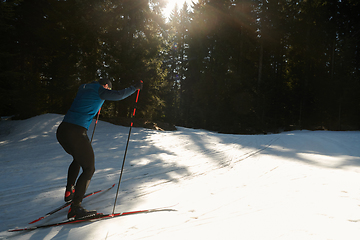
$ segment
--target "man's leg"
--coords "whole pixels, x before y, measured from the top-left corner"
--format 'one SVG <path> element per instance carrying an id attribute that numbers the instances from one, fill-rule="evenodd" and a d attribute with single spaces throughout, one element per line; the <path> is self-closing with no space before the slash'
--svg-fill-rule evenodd
<path id="1" fill-rule="evenodd" d="M 92 177 L 95 171 L 95 159 L 93 149 L 87 135 L 86 131 L 78 138 L 76 147 L 73 153 L 74 161 L 82 168 L 82 172 L 76 183 L 74 196 L 73 201 L 68 213 L 68 218 L 74 218 L 76 219 L 90 217 L 96 214 L 96 211 L 89 211 L 81 207 L 81 203 L 84 195 L 88 187 Z"/>
<path id="2" fill-rule="evenodd" d="M 85 147 L 85 145 L 82 149 L 81 148 L 82 152 L 78 154 L 81 156 L 75 156 L 74 161 L 75 161 L 81 166 L 82 170 L 82 172 L 76 183 L 75 189 L 75 193 L 73 201 L 74 204 L 77 205 L 81 204 L 84 195 L 90 183 L 92 177 L 95 171 L 94 156 L 93 150 L 91 146 L 91 144 L 88 145 L 90 146 Z"/>
<path id="3" fill-rule="evenodd" d="M 82 141 L 82 137 L 84 130 L 86 133 L 86 129 L 76 125 L 64 122 L 62 122 L 59 126 L 57 130 L 56 136 L 58 141 L 66 152 L 74 157 L 74 153 L 76 152 L 78 143 L 80 141 Z M 80 170 L 80 166 L 73 158 L 73 160 L 68 169 L 67 183 L 66 187 L 64 200 L 67 202 L 72 200 L 74 196 L 74 186 Z"/>
<path id="4" fill-rule="evenodd" d="M 89 184 L 95 170 L 95 159 L 93 149 L 91 145 L 90 141 L 87 135 L 87 131 L 85 128 L 75 125 L 64 122 L 60 124 L 57 133 L 57 138 L 59 142 L 62 146 L 66 152 L 73 156 L 73 161 L 69 167 L 68 171 L 67 186 L 68 188 L 75 184 L 81 166 L 83 171 L 76 183 L 74 200 L 77 200 L 74 202 L 80 204 Z"/>
<path id="5" fill-rule="evenodd" d="M 75 187 L 74 186 L 80 170 L 80 166 L 77 162 L 73 160 L 73 161 L 70 165 L 68 171 L 67 184 L 65 192 L 64 201 L 67 202 L 73 200 L 75 191 Z"/>
<path id="6" fill-rule="evenodd" d="M 73 161 L 70 165 L 68 171 L 67 183 L 67 187 L 69 187 L 74 186 L 77 178 L 79 174 L 80 169 L 80 165 L 74 160 Z"/>

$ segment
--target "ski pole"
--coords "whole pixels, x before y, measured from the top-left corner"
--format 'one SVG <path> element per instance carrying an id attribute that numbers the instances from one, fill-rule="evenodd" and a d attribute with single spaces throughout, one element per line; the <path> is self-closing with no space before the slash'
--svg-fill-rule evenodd
<path id="1" fill-rule="evenodd" d="M 96 120 L 92 134 L 90 143 L 92 143 L 93 138 L 97 124 L 99 117 L 101 108 L 100 108 L 97 114 L 97 116 Z"/>
<path id="2" fill-rule="evenodd" d="M 117 190 L 114 204 L 112 214 L 113 215 L 115 211 L 115 208 L 119 191 L 121 180 L 122 178 L 125 161 L 128 147 L 130 136 L 133 124 L 133 122 L 131 119 L 131 124 L 129 130 L 126 146 L 124 156 L 121 170 L 120 174 L 119 179 Z M 138 89 L 136 98 L 135 105 L 133 111 L 133 115 L 132 113 L 131 118 L 135 117 L 136 107 L 138 100 L 140 89 Z M 142 84 L 142 81 L 141 82 Z"/>

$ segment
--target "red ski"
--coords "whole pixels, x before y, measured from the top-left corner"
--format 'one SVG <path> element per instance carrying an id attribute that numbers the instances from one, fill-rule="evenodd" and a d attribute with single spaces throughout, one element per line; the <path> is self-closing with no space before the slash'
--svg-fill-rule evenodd
<path id="1" fill-rule="evenodd" d="M 69 224 L 85 222 L 91 222 L 110 218 L 129 215 L 144 213 L 158 212 L 165 211 L 175 211 L 177 210 L 170 208 L 174 206 L 170 206 L 170 207 L 157 208 L 144 210 L 132 211 L 119 213 L 109 214 L 103 214 L 99 213 L 93 217 L 83 219 L 73 220 L 68 220 L 56 223 L 47 224 L 43 225 L 29 227 L 21 228 L 9 229 L 8 232 L 13 232 L 24 231 L 33 230 L 41 228 L 53 227 L 58 226 Z"/>
<path id="2" fill-rule="evenodd" d="M 49 212 L 43 216 L 29 223 L 30 224 L 36 223 L 37 222 L 57 212 L 67 207 L 67 206 L 71 205 L 71 201 L 66 203 L 65 203 L 61 206 Z M 84 197 L 85 198 L 89 197 L 90 196 L 94 195 L 98 193 L 108 191 L 112 189 L 115 185 L 114 183 L 110 188 L 106 189 L 100 190 L 86 194 Z"/>

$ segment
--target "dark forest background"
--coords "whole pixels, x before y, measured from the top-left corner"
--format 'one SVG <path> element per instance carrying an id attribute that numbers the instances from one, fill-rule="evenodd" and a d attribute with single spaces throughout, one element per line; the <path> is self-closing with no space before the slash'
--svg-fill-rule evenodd
<path id="1" fill-rule="evenodd" d="M 229 133 L 257 133 L 301 129 L 360 130 L 360 1 L 353 0 L 201 0 L 191 6 L 186 5 L 175 7 L 168 22 L 161 14 L 166 2 L 159 0 L 1 0 L 0 5 L 0 116 L 15 116 L 18 120 L 46 113 L 56 113 L 65 114 L 70 106 L 80 84 L 90 82 L 106 76 L 114 81 L 113 89 L 121 89 L 129 86 L 139 79 L 144 80 L 144 87 L 140 94 L 136 116 L 151 121 L 161 121 L 183 126 Z M 135 99 L 131 98 L 118 102 L 106 102 L 102 109 L 101 118 L 120 118 L 129 117 Z"/>

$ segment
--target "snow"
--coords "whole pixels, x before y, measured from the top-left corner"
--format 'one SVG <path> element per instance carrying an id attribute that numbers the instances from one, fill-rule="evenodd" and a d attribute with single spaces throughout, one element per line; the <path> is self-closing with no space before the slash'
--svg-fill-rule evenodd
<path id="1" fill-rule="evenodd" d="M 125 164 L 125 168 L 116 207 L 116 212 L 146 209 L 174 205 L 175 211 L 126 216 L 90 223 L 82 223 L 15 233 L 6 232 L 10 228 L 32 226 L 27 224 L 62 204 L 68 166 L 72 160 L 57 142 L 55 134 L 63 116 L 55 114 L 47 114 L 24 120 L 9 120 L 0 122 L 0 214 L 0 239 L 192 239 L 302 239 L 360 239 L 360 196 L 359 192 L 360 174 L 360 132 L 296 131 L 265 135 L 242 135 L 220 134 L 203 130 L 181 128 L 172 132 L 163 132 L 133 127 Z M 107 188 L 118 181 L 129 128 L 98 121 L 93 143 L 96 159 L 96 171 L 87 192 Z M 106 213 L 112 212 L 117 187 L 112 190 L 84 199 L 83 207 Z M 65 209 L 35 224 L 51 223 L 65 220 L 67 213 Z M 91 125 L 89 135 L 93 133 Z"/>

